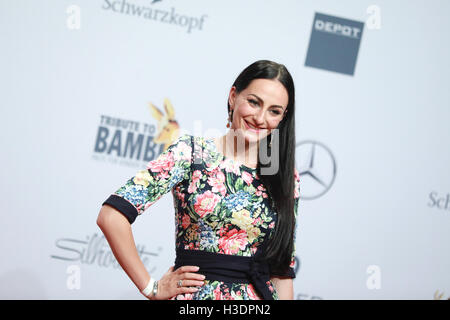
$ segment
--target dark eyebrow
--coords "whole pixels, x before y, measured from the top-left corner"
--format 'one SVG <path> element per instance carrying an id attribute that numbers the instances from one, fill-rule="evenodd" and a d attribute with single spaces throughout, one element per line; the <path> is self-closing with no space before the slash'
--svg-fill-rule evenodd
<path id="1" fill-rule="evenodd" d="M 249 94 L 255 97 L 258 101 L 261 105 L 263 102 L 263 100 L 261 98 L 254 94 Z M 272 105 L 272 107 L 281 108 L 283 110 L 285 109 L 281 106 L 277 105 Z"/>

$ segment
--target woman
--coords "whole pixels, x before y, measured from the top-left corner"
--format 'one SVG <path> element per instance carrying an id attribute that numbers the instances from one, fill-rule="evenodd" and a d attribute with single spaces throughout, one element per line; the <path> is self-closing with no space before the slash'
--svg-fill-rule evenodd
<path id="1" fill-rule="evenodd" d="M 295 167 L 295 95 L 292 77 L 284 66 L 271 61 L 261 60 L 252 64 L 241 72 L 229 92 L 227 134 L 219 138 L 195 137 L 187 133 L 177 138 L 167 149 L 129 180 L 104 202 L 97 221 L 119 263 L 141 292 L 150 299 L 192 299 L 196 300 L 215 299 L 293 299 L 293 287 L 295 252 L 295 229 L 299 195 L 299 174 Z M 174 196 L 176 219 L 176 264 L 168 270 L 159 281 L 150 276 L 139 257 L 134 242 L 130 226 L 136 218 L 163 195 L 172 190 Z"/>

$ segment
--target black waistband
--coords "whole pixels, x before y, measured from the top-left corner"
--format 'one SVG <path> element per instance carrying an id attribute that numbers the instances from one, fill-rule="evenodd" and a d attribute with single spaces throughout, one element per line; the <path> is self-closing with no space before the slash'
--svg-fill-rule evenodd
<path id="1" fill-rule="evenodd" d="M 270 270 L 268 264 L 263 260 L 258 257 L 253 257 L 239 256 L 209 252 L 201 250 L 186 250 L 181 248 L 177 248 L 176 253 L 176 257 L 174 269 L 187 265 L 200 266 L 198 273 L 205 275 L 207 280 L 216 280 L 225 282 L 244 283 L 252 283 L 255 288 L 261 295 L 264 300 L 274 300 L 266 282 L 270 280 Z"/>

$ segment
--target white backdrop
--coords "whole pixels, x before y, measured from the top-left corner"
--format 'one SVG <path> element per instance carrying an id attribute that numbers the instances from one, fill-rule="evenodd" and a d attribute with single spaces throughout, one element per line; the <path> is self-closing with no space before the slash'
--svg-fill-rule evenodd
<path id="1" fill-rule="evenodd" d="M 450 297 L 450 167 L 450 98 L 449 89 L 450 23 L 447 17 L 449 1 L 304 1 L 108 0 L 40 1 L 0 0 L 1 61 L 0 70 L 2 132 L 0 136 L 1 168 L 1 226 L 0 299 L 144 299 L 117 263 L 95 222 L 101 203 L 146 163 L 142 159 L 125 161 L 118 154 L 94 151 L 103 116 L 138 122 L 142 134 L 154 136 L 157 124 L 148 107 L 150 102 L 162 110 L 165 97 L 172 101 L 181 130 L 206 136 L 226 133 L 228 91 L 239 72 L 254 60 L 269 59 L 284 63 L 294 77 L 296 88 L 298 167 L 305 168 L 313 143 L 317 146 L 316 169 L 330 180 L 330 154 L 336 165 L 333 183 L 323 195 L 301 200 L 297 238 L 298 270 L 294 285 L 296 299 L 429 299 Z M 304 66 L 316 12 L 366 23 L 361 41 L 354 76 Z M 174 224 L 172 195 L 168 193 L 132 224 L 135 241 L 150 273 L 158 278 L 174 263 Z M 317 182 L 305 170 L 300 184 L 306 194 L 317 195 Z M 152 8 L 151 18 L 126 13 L 126 5 Z M 379 8 L 378 27 L 367 24 L 374 16 L 367 10 L 372 4 Z M 128 130 L 123 129 L 122 144 Z M 111 136 L 116 128 L 108 126 Z"/>

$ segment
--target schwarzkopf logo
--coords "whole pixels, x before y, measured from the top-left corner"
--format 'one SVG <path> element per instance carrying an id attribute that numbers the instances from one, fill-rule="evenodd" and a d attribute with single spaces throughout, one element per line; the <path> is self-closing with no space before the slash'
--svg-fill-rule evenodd
<path id="1" fill-rule="evenodd" d="M 350 75 L 354 74 L 355 67 L 363 31 L 364 23 L 328 15 L 316 13 L 314 19 L 313 27 L 306 59 L 305 64 L 307 66 L 328 70 Z"/>
<path id="2" fill-rule="evenodd" d="M 318 198 L 327 192 L 333 184 L 336 176 L 336 161 L 330 149 L 320 142 L 309 140 L 311 141 L 304 141 L 297 144 L 296 152 L 299 156 L 298 157 L 300 164 L 298 167 L 300 176 L 304 176 L 301 180 L 301 186 L 300 197 L 303 199 L 309 200 Z"/>
<path id="3" fill-rule="evenodd" d="M 104 4 L 102 9 L 116 13 L 129 15 L 137 18 L 141 18 L 158 22 L 175 25 L 186 29 L 187 33 L 190 33 L 194 30 L 202 30 L 205 20 L 208 16 L 203 13 L 200 17 L 184 15 L 176 11 L 175 7 L 171 7 L 170 10 L 166 10 L 158 6 L 149 7 L 148 4 L 152 5 L 162 0 L 152 0 L 150 3 L 148 2 L 144 5 L 125 0 L 103 0 Z"/>

